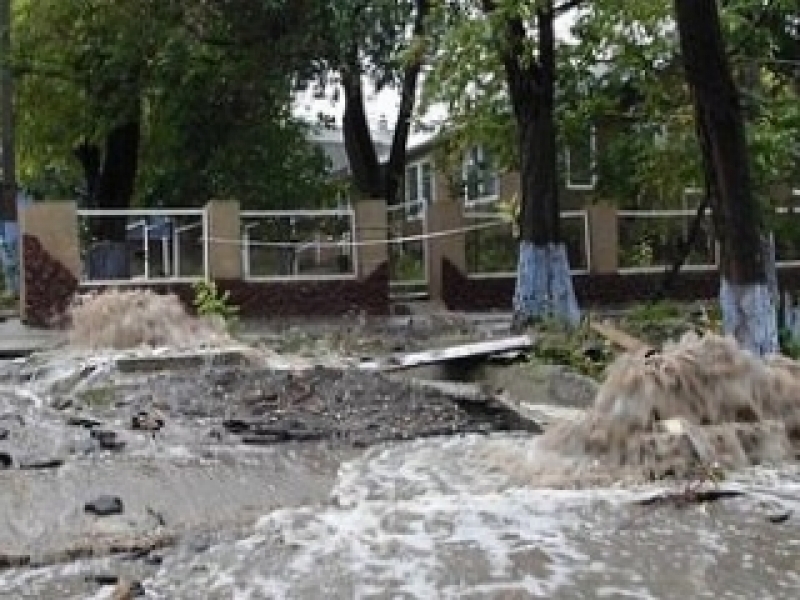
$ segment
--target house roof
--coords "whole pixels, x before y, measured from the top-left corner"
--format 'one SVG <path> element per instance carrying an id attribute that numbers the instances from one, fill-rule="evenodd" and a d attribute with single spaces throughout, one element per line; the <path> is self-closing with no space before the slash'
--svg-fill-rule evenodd
<path id="1" fill-rule="evenodd" d="M 309 140 L 323 151 L 330 162 L 332 175 L 345 176 L 350 174 L 350 169 L 344 142 L 343 130 L 337 126 L 325 127 L 317 125 L 312 128 Z M 377 127 L 371 131 L 373 143 L 379 160 L 382 164 L 388 161 L 392 138 L 392 133 L 382 121 Z"/>

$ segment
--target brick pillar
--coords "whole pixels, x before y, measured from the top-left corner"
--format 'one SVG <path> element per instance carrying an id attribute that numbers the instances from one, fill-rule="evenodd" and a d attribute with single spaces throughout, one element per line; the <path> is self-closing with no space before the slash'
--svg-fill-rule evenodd
<path id="1" fill-rule="evenodd" d="M 356 275 L 360 279 L 366 278 L 382 265 L 388 262 L 388 247 L 387 243 L 388 235 L 387 208 L 385 200 L 381 199 L 365 199 L 354 201 L 356 242 L 369 242 L 365 245 L 358 245 L 355 249 L 358 267 Z"/>
<path id="2" fill-rule="evenodd" d="M 36 238 L 45 252 L 54 260 L 62 265 L 79 281 L 81 277 L 82 265 L 81 265 L 76 203 L 63 201 L 34 203 L 22 208 L 19 215 L 20 233 L 20 307 L 22 320 L 27 320 L 28 297 L 25 281 L 26 266 L 25 261 L 24 240 L 27 235 Z"/>
<path id="3" fill-rule="evenodd" d="M 590 272 L 598 274 L 616 273 L 618 269 L 618 255 L 619 249 L 617 212 L 615 207 L 603 204 L 587 206 L 589 227 L 590 249 Z"/>
<path id="4" fill-rule="evenodd" d="M 234 201 L 222 201 L 216 200 L 208 203 L 207 208 L 208 213 L 209 259 L 209 277 L 213 280 L 242 279 L 241 234 L 240 211 L 239 203 Z"/>
<path id="5" fill-rule="evenodd" d="M 432 301 L 443 302 L 442 262 L 445 258 L 464 273 L 466 272 L 465 232 L 462 232 L 430 237 L 427 241 L 427 266 L 429 295 Z M 463 228 L 465 222 L 461 206 L 458 202 L 448 200 L 434 203 L 428 207 L 427 220 L 428 234 L 434 234 L 440 232 L 457 230 Z"/>

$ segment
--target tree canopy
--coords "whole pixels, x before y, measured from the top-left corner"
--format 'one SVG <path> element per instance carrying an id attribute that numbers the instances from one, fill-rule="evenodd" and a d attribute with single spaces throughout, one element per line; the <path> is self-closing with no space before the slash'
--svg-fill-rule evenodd
<path id="1" fill-rule="evenodd" d="M 127 121 L 138 120 L 140 124 L 135 200 L 142 203 L 168 205 L 201 203 L 212 197 L 234 197 L 249 205 L 287 206 L 309 204 L 325 191 L 325 166 L 323 156 L 306 142 L 306 128 L 290 115 L 291 88 L 320 52 L 310 27 L 303 27 L 305 19 L 315 24 L 319 19 L 313 2 L 223 0 L 219 2 L 191 2 L 187 0 L 89 0 L 74 2 L 20 0 L 15 3 L 15 70 L 18 80 L 18 129 L 21 181 L 46 195 L 67 195 L 86 184 L 74 151 L 81 146 L 96 146 L 101 154 L 108 135 Z"/>

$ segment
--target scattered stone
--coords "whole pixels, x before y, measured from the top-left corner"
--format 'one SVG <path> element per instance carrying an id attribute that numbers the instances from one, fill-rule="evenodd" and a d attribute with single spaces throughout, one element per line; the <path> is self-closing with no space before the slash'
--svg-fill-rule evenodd
<path id="1" fill-rule="evenodd" d="M 284 433 L 259 433 L 255 434 L 250 434 L 242 436 L 241 439 L 242 443 L 249 445 L 270 445 L 287 441 L 289 436 Z"/>
<path id="2" fill-rule="evenodd" d="M 19 460 L 18 465 L 19 469 L 24 470 L 34 470 L 53 469 L 61 467 L 64 463 L 64 460 L 60 458 L 24 458 Z"/>
<path id="3" fill-rule="evenodd" d="M 250 424 L 246 421 L 238 419 L 227 419 L 222 422 L 223 427 L 229 432 L 234 434 L 238 434 L 246 432 L 250 429 Z"/>
<path id="4" fill-rule="evenodd" d="M 6 554 L 0 552 L 0 569 L 5 569 L 25 567 L 31 564 L 31 557 L 28 555 L 22 555 Z"/>
<path id="5" fill-rule="evenodd" d="M 131 426 L 133 430 L 148 431 L 159 431 L 164 425 L 164 419 L 160 415 L 145 411 L 141 411 L 132 417 Z"/>
<path id="6" fill-rule="evenodd" d="M 102 424 L 101 421 L 89 417 L 81 416 L 70 416 L 67 420 L 67 424 L 73 426 L 83 427 L 89 429 L 96 427 Z"/>
<path id="7" fill-rule="evenodd" d="M 145 556 L 143 561 L 146 565 L 151 566 L 160 566 L 163 562 L 163 556 L 155 554 L 149 554 Z"/>
<path id="8" fill-rule="evenodd" d="M 789 510 L 781 513 L 770 515 L 768 518 L 769 522 L 775 524 L 779 524 L 787 522 L 790 518 L 793 511 Z"/>
<path id="9" fill-rule="evenodd" d="M 118 433 L 112 430 L 92 429 L 90 435 L 97 443 L 101 449 L 115 451 L 121 451 L 125 446 L 125 442 L 117 439 Z"/>
<path id="10" fill-rule="evenodd" d="M 0 440 L 5 440 L 8 438 L 10 431 L 6 428 L 0 428 Z"/>
<path id="11" fill-rule="evenodd" d="M 101 586 L 116 585 L 119 581 L 119 576 L 112 574 L 100 574 L 87 577 L 88 580 Z"/>
<path id="12" fill-rule="evenodd" d="M 65 410 L 73 405 L 73 399 L 68 396 L 62 396 L 55 399 L 52 404 L 53 408 L 57 410 Z"/>
<path id="13" fill-rule="evenodd" d="M 107 516 L 121 514 L 124 509 L 122 500 L 118 496 L 102 495 L 92 501 L 85 504 L 84 509 L 85 512 L 99 516 Z"/>
<path id="14" fill-rule="evenodd" d="M 131 600 L 136 597 L 140 597 L 145 595 L 145 591 L 143 585 L 138 581 L 120 581 L 114 591 L 111 597 L 111 600 Z"/>

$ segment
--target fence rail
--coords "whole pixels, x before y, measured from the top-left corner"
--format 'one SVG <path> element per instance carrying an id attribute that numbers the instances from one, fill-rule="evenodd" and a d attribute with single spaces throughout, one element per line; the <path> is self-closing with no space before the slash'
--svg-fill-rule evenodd
<path id="1" fill-rule="evenodd" d="M 466 232 L 466 247 L 467 269 L 471 277 L 481 278 L 506 277 L 515 275 L 518 250 L 518 241 L 513 234 L 513 224 L 508 220 L 501 219 L 499 213 L 488 211 L 468 211 L 464 215 L 468 223 L 478 222 L 493 226 Z M 562 238 L 567 248 L 572 274 L 584 274 L 590 271 L 592 263 L 590 237 L 589 217 L 587 210 L 569 210 L 561 212 L 562 228 Z"/>
<path id="2" fill-rule="evenodd" d="M 352 209 L 330 209 L 326 210 L 254 210 L 241 212 L 241 244 L 243 276 L 247 280 L 350 279 L 356 277 L 358 256 L 355 246 L 355 216 Z"/>

